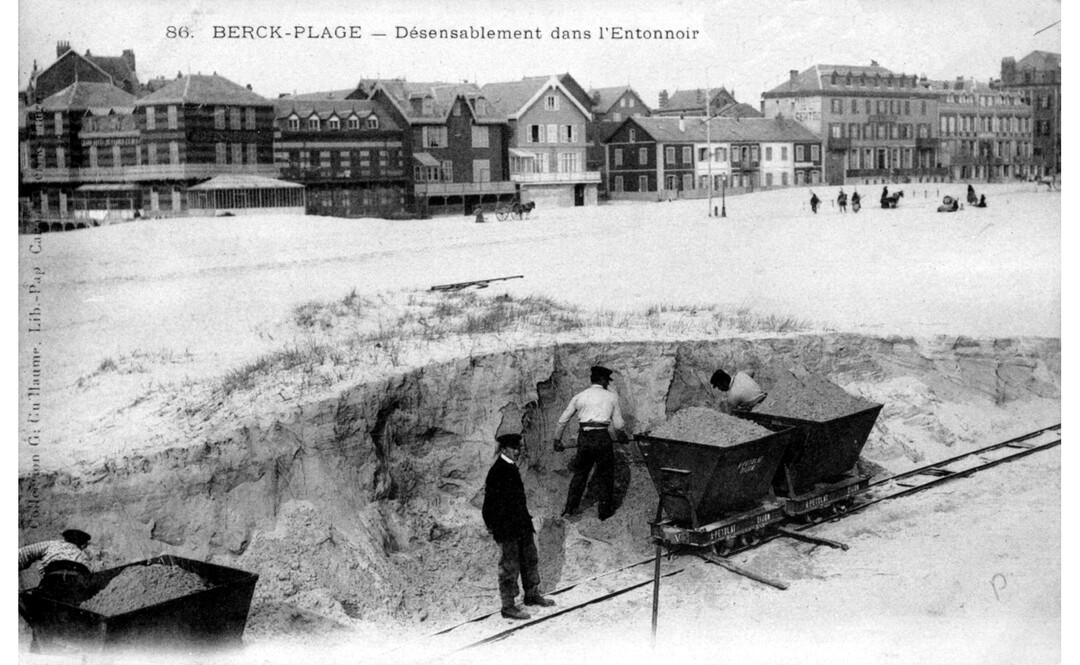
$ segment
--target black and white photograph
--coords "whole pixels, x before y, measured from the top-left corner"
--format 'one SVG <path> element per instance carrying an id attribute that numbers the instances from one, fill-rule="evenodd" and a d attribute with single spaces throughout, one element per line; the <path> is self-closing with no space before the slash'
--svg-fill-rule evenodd
<path id="1" fill-rule="evenodd" d="M 1059 0 L 536 0 L 360 0 L 20 0 L 9 37 L 18 62 L 17 217 L 11 316 L 18 358 L 8 399 L 17 481 L 18 610 L 7 617 L 9 653 L 25 665 L 143 663 L 239 664 L 728 663 L 743 665 L 1050 665 L 1069 661 L 1063 626 L 1062 351 L 1062 205 L 1063 6 Z"/>

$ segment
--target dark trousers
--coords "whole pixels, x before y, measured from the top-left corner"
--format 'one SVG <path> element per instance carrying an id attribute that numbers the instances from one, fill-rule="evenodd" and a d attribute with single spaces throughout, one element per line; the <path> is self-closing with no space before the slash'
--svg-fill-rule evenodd
<path id="1" fill-rule="evenodd" d="M 571 464 L 573 474 L 570 483 L 565 506 L 567 512 L 575 511 L 585 491 L 590 473 L 595 465 L 597 479 L 600 489 L 598 512 L 600 519 L 606 519 L 614 513 L 612 502 L 614 487 L 614 452 L 611 437 L 606 429 L 580 431 L 578 438 L 578 450 Z"/>
<path id="2" fill-rule="evenodd" d="M 498 569 L 499 589 L 503 607 L 515 606 L 515 599 L 519 592 L 518 577 L 520 576 L 526 599 L 539 594 L 540 576 L 538 566 L 538 553 L 532 533 L 514 539 L 498 542 L 501 552 Z"/>

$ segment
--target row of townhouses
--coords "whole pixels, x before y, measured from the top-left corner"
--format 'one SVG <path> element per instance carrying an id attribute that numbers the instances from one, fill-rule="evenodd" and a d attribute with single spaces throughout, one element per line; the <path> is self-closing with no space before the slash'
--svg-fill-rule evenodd
<path id="1" fill-rule="evenodd" d="M 80 54 L 61 42 L 53 65 L 33 72 L 28 88 L 20 94 L 20 194 L 25 218 L 45 229 L 72 228 L 114 218 L 283 211 L 353 217 L 465 213 L 520 198 L 545 206 L 595 205 L 600 198 L 657 199 L 705 196 L 718 189 L 746 191 L 820 183 L 957 180 L 990 181 L 1060 172 L 1060 56 L 1038 51 L 1019 61 L 1005 57 L 1000 81 L 933 81 L 880 67 L 815 65 L 763 94 L 759 110 L 740 102 L 727 89 L 662 91 L 653 109 L 629 86 L 585 90 L 569 73 L 488 84 L 361 79 L 354 88 L 266 98 L 215 73 L 138 81 L 133 50 L 114 58 Z"/>

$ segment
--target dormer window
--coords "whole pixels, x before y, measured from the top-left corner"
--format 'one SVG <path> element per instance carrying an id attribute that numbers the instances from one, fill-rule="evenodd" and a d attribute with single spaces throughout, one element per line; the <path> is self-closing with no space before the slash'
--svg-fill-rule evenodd
<path id="1" fill-rule="evenodd" d="M 335 116 L 328 119 L 328 129 L 333 130 L 340 130 L 340 119 Z"/>
<path id="2" fill-rule="evenodd" d="M 365 119 L 365 127 L 368 129 L 379 129 L 379 120 L 377 116 L 372 115 Z"/>
<path id="3" fill-rule="evenodd" d="M 347 127 L 351 130 L 355 130 L 360 128 L 360 119 L 354 115 L 349 117 L 347 121 Z"/>
<path id="4" fill-rule="evenodd" d="M 320 120 L 318 116 L 312 115 L 314 116 L 309 117 L 307 123 L 307 127 L 309 130 L 318 131 L 320 128 Z"/>
<path id="5" fill-rule="evenodd" d="M 287 119 L 288 129 L 293 130 L 299 130 L 301 125 L 300 118 L 294 114 Z"/>
<path id="6" fill-rule="evenodd" d="M 429 97 L 424 97 L 422 101 L 422 113 L 425 115 L 431 115 L 433 112 L 433 100 Z"/>

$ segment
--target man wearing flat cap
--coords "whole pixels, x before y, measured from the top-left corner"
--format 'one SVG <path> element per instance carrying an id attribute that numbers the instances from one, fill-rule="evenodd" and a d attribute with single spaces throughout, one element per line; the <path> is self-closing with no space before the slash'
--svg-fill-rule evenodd
<path id="1" fill-rule="evenodd" d="M 82 600 L 81 596 L 89 576 L 91 562 L 85 550 L 92 536 L 78 529 L 69 529 L 62 532 L 62 540 L 43 541 L 20 548 L 18 554 L 20 572 L 37 562 L 41 578 L 38 588 L 42 593 L 61 601 L 76 604 Z"/>
<path id="2" fill-rule="evenodd" d="M 501 615 L 506 618 L 521 620 L 529 619 L 531 615 L 514 603 L 518 593 L 518 576 L 524 591 L 524 605 L 547 607 L 554 605 L 553 601 L 542 596 L 539 590 L 540 578 L 532 518 L 528 510 L 523 483 L 517 465 L 521 453 L 522 439 L 521 434 L 504 434 L 497 437 L 499 455 L 487 474 L 482 514 L 486 526 L 501 550 L 498 571 L 499 588 L 502 604 Z"/>
<path id="3" fill-rule="evenodd" d="M 617 431 L 623 430 L 624 424 L 619 405 L 618 395 L 608 389 L 613 371 L 603 366 L 593 366 L 590 372 L 590 387 L 574 396 L 559 419 L 554 436 L 554 450 L 560 451 L 564 450 L 561 440 L 564 429 L 576 414 L 579 422 L 578 449 L 571 466 L 573 472 L 562 516 L 574 514 L 586 487 L 589 476 L 594 466 L 600 489 L 598 516 L 602 521 L 614 515 L 613 499 L 614 487 L 614 455 L 613 442 Z"/>
<path id="4" fill-rule="evenodd" d="M 710 380 L 711 385 L 719 391 L 721 395 L 720 408 L 726 413 L 731 413 L 750 410 L 764 399 L 766 395 L 751 374 L 739 370 L 733 378 L 722 369 L 718 369 L 712 376 Z"/>

